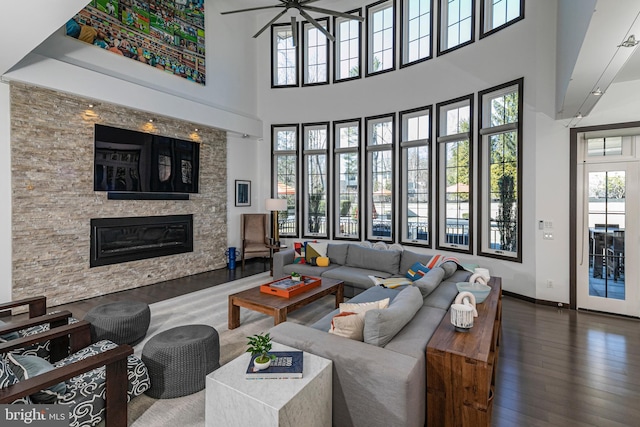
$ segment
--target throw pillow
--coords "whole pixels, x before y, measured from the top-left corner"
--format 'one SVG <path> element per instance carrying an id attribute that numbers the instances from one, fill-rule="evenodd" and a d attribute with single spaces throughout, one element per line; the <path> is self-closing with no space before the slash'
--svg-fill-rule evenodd
<path id="1" fill-rule="evenodd" d="M 19 380 L 25 380 L 50 371 L 54 369 L 53 365 L 43 359 L 36 356 L 25 355 L 7 354 L 7 360 L 12 370 Z M 35 403 L 54 403 L 66 393 L 66 385 L 64 381 L 35 393 L 30 396 Z"/>
<path id="2" fill-rule="evenodd" d="M 369 310 L 376 309 L 383 309 L 389 307 L 390 298 L 385 298 L 385 299 L 377 301 L 361 303 L 340 303 L 339 308 L 340 312 L 353 312 L 358 314 L 363 313 Z"/>
<path id="3" fill-rule="evenodd" d="M 363 341 L 364 317 L 353 312 L 342 312 L 333 317 L 329 333 L 355 340 Z"/>
<path id="4" fill-rule="evenodd" d="M 426 298 L 432 291 L 436 289 L 443 279 L 445 275 L 444 269 L 440 267 L 436 267 L 432 269 L 421 278 L 413 282 L 414 286 L 415 286 L 419 289 L 421 293 L 423 298 Z"/>
<path id="5" fill-rule="evenodd" d="M 316 262 L 311 261 L 319 257 L 327 257 L 327 242 L 320 242 L 315 241 L 311 242 L 305 242 L 305 262 L 313 264 L 311 265 L 316 265 Z"/>
<path id="6" fill-rule="evenodd" d="M 16 339 L 20 337 L 18 331 L 13 331 L 15 332 L 11 332 L 1 335 L 0 336 L 0 342 L 5 342 Z M 0 320 L 0 327 L 7 325 L 7 323 L 3 321 Z"/>
<path id="7" fill-rule="evenodd" d="M 305 244 L 302 242 L 294 242 L 294 264 L 303 264 L 306 262 L 305 259 Z"/>
<path id="8" fill-rule="evenodd" d="M 406 277 L 409 279 L 413 281 L 417 280 L 424 276 L 430 269 L 425 266 L 421 263 L 420 262 L 416 262 L 416 263 L 412 265 L 412 267 L 407 270 Z"/>
<path id="9" fill-rule="evenodd" d="M 327 257 L 318 257 L 317 259 L 316 257 L 316 262 L 317 266 L 321 267 L 325 267 L 329 266 L 330 263 L 330 259 Z"/>
<path id="10" fill-rule="evenodd" d="M 381 347 L 383 347 L 392 340 L 394 336 L 402 330 L 411 320 L 423 305 L 423 301 L 421 293 L 417 288 L 410 286 L 399 292 L 388 308 L 383 310 L 379 309 L 368 310 L 365 314 L 365 324 L 363 332 L 364 342 Z"/>

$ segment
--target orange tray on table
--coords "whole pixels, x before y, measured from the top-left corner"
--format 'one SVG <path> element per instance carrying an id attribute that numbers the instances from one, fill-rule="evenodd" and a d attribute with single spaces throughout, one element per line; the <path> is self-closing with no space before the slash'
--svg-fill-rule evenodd
<path id="1" fill-rule="evenodd" d="M 289 298 L 321 285 L 321 279 L 316 277 L 308 276 L 301 276 L 301 280 L 298 282 L 293 282 L 290 276 L 283 278 L 260 286 L 260 291 L 264 293 L 281 297 Z M 271 286 L 274 285 L 286 285 L 291 283 L 293 285 L 286 288 Z"/>

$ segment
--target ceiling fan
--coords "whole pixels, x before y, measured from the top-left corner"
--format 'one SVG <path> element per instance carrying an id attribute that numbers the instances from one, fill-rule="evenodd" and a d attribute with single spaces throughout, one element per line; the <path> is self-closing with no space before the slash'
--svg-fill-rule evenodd
<path id="1" fill-rule="evenodd" d="M 279 0 L 280 4 L 242 9 L 232 11 L 222 12 L 221 15 L 275 8 L 283 8 L 283 10 L 279 13 L 255 34 L 252 38 L 256 38 L 261 34 L 281 17 L 290 9 L 297 9 L 300 15 L 309 22 L 333 42 L 336 38 L 316 20 L 309 15 L 307 11 L 322 13 L 337 17 L 357 20 L 361 22 L 365 20 L 362 16 L 349 14 L 327 9 L 311 6 L 308 4 L 319 0 Z M 297 38 L 296 29 L 296 18 L 292 15 L 291 20 L 293 34 L 292 35 L 295 46 Z"/>

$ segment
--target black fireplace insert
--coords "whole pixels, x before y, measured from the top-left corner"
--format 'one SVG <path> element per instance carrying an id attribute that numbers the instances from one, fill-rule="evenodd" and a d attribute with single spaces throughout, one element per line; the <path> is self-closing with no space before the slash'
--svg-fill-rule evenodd
<path id="1" fill-rule="evenodd" d="M 110 218 L 91 219 L 91 251 L 90 266 L 94 267 L 189 252 L 193 252 L 193 215 L 183 215 Z"/>

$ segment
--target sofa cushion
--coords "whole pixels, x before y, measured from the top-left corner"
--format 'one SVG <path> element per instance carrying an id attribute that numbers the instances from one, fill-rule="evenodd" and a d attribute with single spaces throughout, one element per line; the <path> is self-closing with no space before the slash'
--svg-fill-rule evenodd
<path id="1" fill-rule="evenodd" d="M 331 323 L 331 327 L 328 332 L 343 337 L 359 341 L 363 341 L 364 317 L 363 315 L 353 312 L 341 312 L 334 316 Z"/>
<path id="2" fill-rule="evenodd" d="M 0 342 L 6 342 L 15 339 L 19 338 L 20 336 L 17 331 L 12 332 L 1 335 L 0 336 Z M 5 322 L 0 320 L 0 327 L 6 326 L 8 324 Z"/>
<path id="3" fill-rule="evenodd" d="M 0 357 L 0 389 L 2 389 L 17 383 L 19 382 L 19 380 L 10 367 L 9 363 L 5 357 Z M 18 404 L 28 404 L 33 403 L 29 396 L 25 396 L 27 397 L 20 398 L 10 403 Z"/>
<path id="4" fill-rule="evenodd" d="M 400 291 L 388 308 L 384 309 L 376 309 L 370 310 L 365 313 L 364 342 L 382 347 L 389 343 L 394 336 L 407 325 L 422 306 L 423 302 L 421 291 L 414 287 L 408 287 Z"/>
<path id="5" fill-rule="evenodd" d="M 433 307 L 423 306 L 414 316 L 412 320 L 385 346 L 385 349 L 417 358 L 425 361 L 426 347 L 431 337 L 446 314 L 446 310 Z"/>
<path id="6" fill-rule="evenodd" d="M 403 250 L 401 260 L 399 268 L 399 273 L 403 275 L 417 262 L 419 262 L 424 265 L 428 263 L 432 256 L 430 255 L 417 253 L 409 250 Z"/>
<path id="7" fill-rule="evenodd" d="M 26 380 L 53 370 L 55 368 L 49 362 L 42 358 L 36 356 L 12 354 L 11 353 L 6 356 L 12 370 L 19 380 Z M 30 395 L 31 399 L 36 403 L 56 403 L 58 399 L 63 397 L 66 392 L 66 386 L 65 382 L 60 382 L 40 391 L 34 393 Z"/>
<path id="8" fill-rule="evenodd" d="M 430 307 L 434 307 L 446 310 L 448 310 L 452 303 L 458 293 L 456 282 L 447 280 L 448 281 L 444 281 L 424 299 L 424 304 Z"/>
<path id="9" fill-rule="evenodd" d="M 445 275 L 445 271 L 440 267 L 435 267 L 428 272 L 421 278 L 413 282 L 413 285 L 417 287 L 420 291 L 424 299 L 435 290 L 439 286 Z"/>
<path id="10" fill-rule="evenodd" d="M 348 250 L 350 246 L 349 244 L 327 244 L 327 255 L 330 259 L 330 262 L 334 264 L 345 265 L 347 257 Z"/>
<path id="11" fill-rule="evenodd" d="M 370 310 L 375 309 L 383 309 L 388 307 L 390 303 L 390 298 L 383 298 L 385 299 L 374 301 L 369 302 L 353 303 L 340 303 L 339 308 L 340 312 L 352 312 L 357 314 L 361 314 L 365 313 Z"/>
<path id="12" fill-rule="evenodd" d="M 401 255 L 401 251 L 391 250 L 378 250 L 369 248 L 365 248 L 357 245 L 352 245 L 347 254 L 346 265 L 352 267 L 367 269 L 377 270 L 386 272 L 390 274 L 398 274 Z"/>
<path id="13" fill-rule="evenodd" d="M 289 264 L 283 266 L 282 272 L 284 276 L 288 276 L 293 272 L 301 273 L 299 274 L 304 275 L 315 277 L 321 277 L 327 271 L 339 267 L 339 265 L 335 264 L 331 264 L 326 267 L 315 266 L 308 264 Z"/>
<path id="14" fill-rule="evenodd" d="M 374 282 L 368 276 L 373 276 L 383 278 L 387 278 L 391 276 L 388 272 L 345 266 L 335 266 L 337 267 L 321 273 L 323 277 L 336 279 L 344 282 L 345 286 L 350 286 L 362 289 L 367 289 L 374 286 Z"/>

